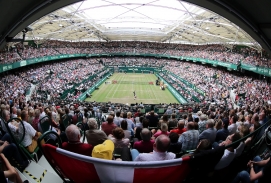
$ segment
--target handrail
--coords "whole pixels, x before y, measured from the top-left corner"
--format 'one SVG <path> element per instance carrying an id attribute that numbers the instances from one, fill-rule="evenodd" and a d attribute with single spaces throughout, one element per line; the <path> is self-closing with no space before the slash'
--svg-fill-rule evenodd
<path id="1" fill-rule="evenodd" d="M 56 136 L 58 141 L 58 147 L 62 148 L 62 141 L 59 135 L 54 131 L 48 131 L 44 133 L 38 138 L 38 145 L 40 149 L 42 149 L 41 144 L 41 142 L 47 135 L 52 134 Z"/>

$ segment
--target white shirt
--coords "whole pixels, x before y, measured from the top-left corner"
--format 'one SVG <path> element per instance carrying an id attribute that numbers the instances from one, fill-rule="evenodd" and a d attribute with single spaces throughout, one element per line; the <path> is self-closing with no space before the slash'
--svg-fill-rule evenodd
<path id="1" fill-rule="evenodd" d="M 25 148 L 26 147 L 32 144 L 32 140 L 36 133 L 36 130 L 28 123 L 24 121 L 23 120 L 23 124 L 25 127 L 25 136 L 22 142 L 22 144 Z M 19 134 L 19 138 L 22 138 L 23 134 L 23 127 L 21 123 L 20 122 L 18 130 Z"/>
<path id="2" fill-rule="evenodd" d="M 242 141 L 239 146 L 235 149 L 234 148 L 234 152 L 230 152 L 229 150 L 225 149 L 224 153 L 222 157 L 215 167 L 215 170 L 219 170 L 224 168 L 228 166 L 233 160 L 236 157 L 240 156 L 244 149 L 245 145 Z"/>
<path id="3" fill-rule="evenodd" d="M 140 153 L 136 158 L 134 161 L 155 161 L 170 160 L 175 158 L 177 156 L 173 153 L 169 152 L 170 153 L 166 152 L 159 152 L 153 151 L 153 153 Z"/>

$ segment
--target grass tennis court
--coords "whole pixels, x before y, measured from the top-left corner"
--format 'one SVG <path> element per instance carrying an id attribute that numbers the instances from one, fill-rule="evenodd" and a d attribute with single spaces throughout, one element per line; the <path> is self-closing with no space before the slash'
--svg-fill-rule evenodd
<path id="1" fill-rule="evenodd" d="M 161 91 L 160 87 L 155 85 L 155 82 L 157 78 L 154 74 L 133 74 L 115 73 L 106 81 L 110 81 L 110 84 L 102 84 L 99 89 L 94 91 L 91 98 L 86 98 L 85 101 L 108 102 L 129 104 L 134 103 L 139 103 L 141 102 L 145 104 L 171 103 L 180 103 L 176 99 L 170 92 L 168 89 L 162 90 Z M 135 91 L 137 97 L 138 98 L 134 99 L 133 91 Z M 112 81 L 117 81 L 117 84 L 112 84 Z M 153 82 L 154 84 L 150 86 L 149 82 Z M 120 84 L 124 82 L 126 84 Z"/>

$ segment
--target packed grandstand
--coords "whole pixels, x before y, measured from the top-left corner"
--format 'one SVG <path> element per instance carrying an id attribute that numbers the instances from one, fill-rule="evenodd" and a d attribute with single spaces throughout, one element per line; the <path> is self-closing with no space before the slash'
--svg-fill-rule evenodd
<path id="1" fill-rule="evenodd" d="M 11 122 L 11 118 L 23 121 L 32 126 L 22 131 L 27 135 L 29 128 L 34 129 L 38 136 L 47 131 L 54 131 L 60 135 L 59 141 L 53 136 L 46 137 L 47 142 L 54 145 L 63 142 L 63 148 L 84 155 L 106 159 L 114 159 L 125 161 L 144 161 L 145 156 L 137 155 L 134 151 L 141 153 L 157 152 L 156 146 L 152 145 L 168 135 L 170 141 L 165 158 L 182 158 L 183 166 L 189 166 L 196 174 L 192 174 L 182 171 L 183 176 L 174 180 L 184 180 L 188 182 L 199 182 L 198 176 L 206 181 L 216 181 L 222 176 L 231 175 L 226 179 L 233 179 L 236 174 L 245 164 L 237 166 L 238 162 L 245 161 L 247 157 L 255 156 L 255 144 L 260 145 L 264 144 L 262 136 L 269 123 L 270 109 L 270 85 L 268 80 L 255 74 L 229 70 L 222 67 L 215 67 L 192 62 L 152 57 L 123 56 L 105 57 L 100 56 L 92 58 L 87 57 L 61 60 L 30 65 L 1 73 L 0 86 L 2 134 L 14 135 L 11 129 L 23 130 L 15 122 Z M 221 45 L 212 45 L 196 46 L 175 44 L 144 42 L 76 42 L 48 41 L 38 47 L 16 45 L 11 49 L 2 51 L 0 56 L 2 64 L 12 63 L 33 58 L 68 54 L 91 53 L 95 54 L 108 53 L 139 53 L 194 57 L 236 64 L 245 63 L 250 65 L 268 67 L 270 61 L 265 54 L 261 54 L 248 47 L 238 47 L 228 48 Z M 129 105 L 118 103 L 85 102 L 78 99 L 89 88 L 94 86 L 106 74 L 114 71 L 111 69 L 119 66 L 126 67 L 153 67 L 162 68 L 163 72 L 157 73 L 182 96 L 187 100 L 187 104 L 177 104 L 162 103 L 158 104 L 136 103 Z M 89 145 L 75 149 L 69 146 L 73 140 L 78 144 L 83 144 L 77 139 L 70 139 L 69 130 L 73 128 L 72 124 L 80 126 L 84 143 Z M 63 180 L 69 179 L 78 182 L 83 181 L 75 173 L 65 172 L 65 168 L 61 164 L 54 164 L 62 169 L 58 173 Z M 109 157 L 96 152 L 99 144 L 109 145 L 107 139 L 113 142 L 115 147 Z M 28 153 L 24 153 L 28 159 L 35 159 L 27 144 L 22 143 L 20 148 L 25 148 Z M 43 128 L 42 124 L 48 122 L 51 130 Z M 196 159 L 186 165 L 187 157 L 192 157 Z M 193 138 L 189 140 L 185 135 L 188 131 Z M 206 167 L 199 165 L 207 162 L 211 164 Z M 18 168 L 23 169 L 29 165 L 24 165 Z M 210 155 L 216 157 L 211 160 Z M 114 157 L 111 157 L 115 148 Z M 51 165 L 57 162 L 51 162 L 48 158 Z M 209 171 L 215 174 L 208 175 Z M 203 152 L 208 152 L 204 157 Z M 230 156 L 223 155 L 224 152 Z M 142 134 L 147 134 L 148 138 Z"/>

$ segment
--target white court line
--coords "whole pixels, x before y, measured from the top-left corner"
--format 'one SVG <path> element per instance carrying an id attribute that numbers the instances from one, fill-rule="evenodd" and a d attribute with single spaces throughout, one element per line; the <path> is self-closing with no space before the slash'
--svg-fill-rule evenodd
<path id="1" fill-rule="evenodd" d="M 117 88 L 114 92 L 112 97 L 110 97 L 110 98 L 114 97 L 116 92 L 120 90 L 117 89 L 119 88 L 120 84 L 118 84 Z M 120 81 L 122 81 L 124 77 L 123 76 L 122 74 L 121 77 Z"/>
<path id="2" fill-rule="evenodd" d="M 111 98 L 107 96 L 110 94 L 108 93 L 111 93 L 112 90 L 115 90 L 116 92 L 115 87 L 110 87 L 112 88 L 108 91 L 106 96 L 104 97 L 107 98 Z M 117 74 L 113 79 L 112 81 L 116 79 L 116 80 L 121 76 Z M 111 82 L 111 84 L 112 84 L 112 83 Z"/>

